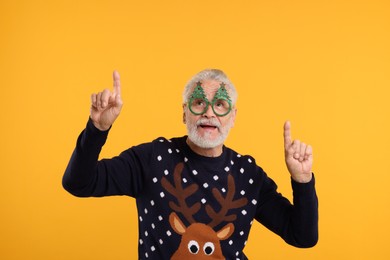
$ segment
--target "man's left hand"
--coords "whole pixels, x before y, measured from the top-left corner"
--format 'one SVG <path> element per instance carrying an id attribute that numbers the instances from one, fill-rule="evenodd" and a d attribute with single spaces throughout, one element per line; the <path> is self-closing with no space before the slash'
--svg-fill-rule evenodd
<path id="1" fill-rule="evenodd" d="M 312 147 L 298 140 L 291 140 L 291 125 L 289 121 L 286 121 L 284 125 L 284 138 L 285 160 L 286 164 L 289 171 L 293 180 L 300 183 L 305 183 L 309 182 L 312 178 L 312 168 L 313 160 Z"/>

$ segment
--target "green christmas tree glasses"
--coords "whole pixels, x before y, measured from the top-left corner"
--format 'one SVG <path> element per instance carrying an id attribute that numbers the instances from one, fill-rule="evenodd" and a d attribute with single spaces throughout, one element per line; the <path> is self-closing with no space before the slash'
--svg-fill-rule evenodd
<path id="1" fill-rule="evenodd" d="M 204 114 L 207 110 L 210 104 L 211 105 L 213 112 L 218 116 L 222 117 L 226 115 L 231 111 L 232 107 L 232 103 L 227 91 L 224 83 L 220 83 L 220 87 L 211 102 L 207 99 L 203 89 L 201 85 L 201 82 L 197 82 L 197 85 L 194 90 L 189 100 L 188 105 L 189 109 L 193 114 L 198 115 Z"/>

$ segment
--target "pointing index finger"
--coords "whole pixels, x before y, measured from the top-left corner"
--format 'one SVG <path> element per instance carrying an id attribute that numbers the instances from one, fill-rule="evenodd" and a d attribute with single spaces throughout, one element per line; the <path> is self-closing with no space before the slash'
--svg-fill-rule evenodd
<path id="1" fill-rule="evenodd" d="M 290 146 L 292 142 L 291 135 L 291 125 L 290 121 L 286 121 L 284 125 L 284 145 L 286 149 Z"/>
<path id="2" fill-rule="evenodd" d="M 120 96 L 121 92 L 120 77 L 120 76 L 118 71 L 114 70 L 113 75 L 113 82 L 114 92 L 115 94 L 119 94 Z"/>

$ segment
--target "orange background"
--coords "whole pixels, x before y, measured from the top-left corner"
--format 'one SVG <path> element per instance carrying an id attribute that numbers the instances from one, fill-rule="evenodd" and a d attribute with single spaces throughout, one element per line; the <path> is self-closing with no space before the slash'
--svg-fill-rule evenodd
<path id="1" fill-rule="evenodd" d="M 184 85 L 191 76 L 202 69 L 212 67 L 223 69 L 235 84 L 239 92 L 237 121 L 226 144 L 243 154 L 251 154 L 279 185 L 279 191 L 291 199 L 289 176 L 284 164 L 282 127 L 284 120 L 291 119 L 293 136 L 314 145 L 314 168 L 320 205 L 320 241 L 313 249 L 297 249 L 287 245 L 278 237 L 258 224 L 254 225 L 245 251 L 250 259 L 390 259 L 389 235 L 390 231 L 390 173 L 389 166 L 390 126 L 389 86 L 390 80 L 390 2 L 382 0 L 310 1 L 117 1 L 20 1 L 2 0 L 0 4 L 0 64 L 1 100 L 0 201 L 1 205 L 0 230 L 0 258 L 6 260 L 23 259 L 137 259 L 137 216 L 134 200 L 124 197 L 78 199 L 62 190 L 61 179 L 79 133 L 84 127 L 89 114 L 89 94 L 111 87 L 111 73 L 115 68 L 121 73 L 124 108 L 110 135 L 101 156 L 110 157 L 133 145 L 152 140 L 157 136 L 173 137 L 185 134 L 181 111 L 181 96 Z"/>

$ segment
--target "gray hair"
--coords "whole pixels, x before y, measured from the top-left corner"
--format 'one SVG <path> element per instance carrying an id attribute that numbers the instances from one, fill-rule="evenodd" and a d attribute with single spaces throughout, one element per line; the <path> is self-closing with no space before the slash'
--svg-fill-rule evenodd
<path id="1" fill-rule="evenodd" d="M 226 84 L 226 88 L 232 100 L 233 107 L 236 103 L 238 96 L 237 92 L 234 86 L 227 76 L 222 70 L 216 69 L 205 69 L 194 75 L 186 85 L 183 94 L 183 103 L 187 103 L 189 98 L 192 93 L 193 88 L 198 81 L 209 80 L 214 80 L 222 82 Z"/>

